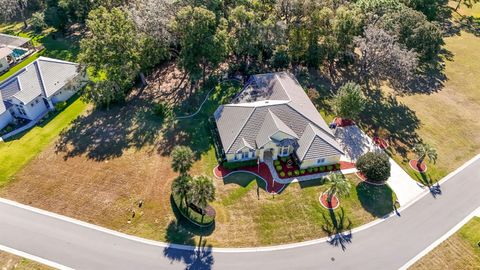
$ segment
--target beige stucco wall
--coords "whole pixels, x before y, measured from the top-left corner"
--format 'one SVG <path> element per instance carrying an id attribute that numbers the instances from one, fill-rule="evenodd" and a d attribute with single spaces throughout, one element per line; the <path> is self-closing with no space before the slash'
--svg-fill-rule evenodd
<path id="1" fill-rule="evenodd" d="M 336 156 L 325 157 L 325 161 L 322 163 L 317 163 L 318 159 L 306 160 L 303 161 L 300 166 L 301 169 L 305 169 L 311 167 L 315 167 L 329 165 L 338 163 L 340 160 L 340 155 Z M 321 158 L 323 157 L 319 157 L 319 159 Z"/>
<path id="2" fill-rule="evenodd" d="M 9 63 L 8 65 L 7 57 L 3 57 L 5 58 L 0 58 L 0 72 L 1 72 L 9 68 Z"/>

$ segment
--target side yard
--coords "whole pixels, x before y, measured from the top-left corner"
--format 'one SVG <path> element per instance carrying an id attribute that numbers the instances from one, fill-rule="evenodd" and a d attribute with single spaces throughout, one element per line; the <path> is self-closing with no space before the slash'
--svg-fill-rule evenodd
<path id="1" fill-rule="evenodd" d="M 432 270 L 451 270 L 458 269 L 471 270 L 480 268 L 480 217 L 475 217 L 465 225 L 457 232 L 430 252 L 408 269 L 415 270 L 421 270 L 425 269 Z"/>
<path id="2" fill-rule="evenodd" d="M 0 163 L 2 167 L 0 171 L 0 187 L 5 185 L 15 178 L 15 174 L 30 161 L 34 158 L 59 135 L 61 131 L 65 128 L 80 114 L 88 107 L 82 100 L 78 99 L 70 104 L 65 110 L 56 115 L 51 119 L 39 124 L 32 129 L 26 132 L 8 140 L 5 142 L 0 142 Z"/>

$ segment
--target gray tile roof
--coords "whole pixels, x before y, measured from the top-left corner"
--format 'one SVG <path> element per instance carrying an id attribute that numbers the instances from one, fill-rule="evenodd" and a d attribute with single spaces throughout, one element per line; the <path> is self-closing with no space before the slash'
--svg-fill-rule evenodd
<path id="1" fill-rule="evenodd" d="M 234 153 L 243 147 L 243 141 L 258 148 L 265 144 L 276 131 L 281 131 L 295 138 L 301 138 L 308 125 L 315 127 L 319 136 L 338 152 L 343 152 L 335 140 L 333 135 L 325 122 L 302 88 L 293 75 L 285 72 L 273 73 L 252 76 L 242 92 L 234 98 L 232 104 L 223 105 L 216 110 L 215 117 L 224 151 L 228 153 Z M 314 144 L 321 143 L 317 140 L 313 140 Z M 321 155 L 325 157 L 328 151 Z"/>
<path id="2" fill-rule="evenodd" d="M 54 59 L 43 57 L 39 57 L 38 59 L 15 74 L 0 85 L 0 91 L 3 95 L 3 99 L 9 99 L 13 97 L 26 104 L 30 102 L 39 96 L 43 95 L 48 98 L 55 94 L 58 90 L 64 86 L 73 78 L 78 75 L 78 64 Z"/>
<path id="3" fill-rule="evenodd" d="M 339 149 L 338 144 L 335 140 L 327 136 L 323 136 L 323 132 L 314 126 L 310 124 L 308 124 L 299 141 L 298 142 L 299 146 L 296 150 L 297 157 L 302 161 L 307 160 L 317 159 L 320 157 L 325 157 L 338 155 L 343 154 L 343 151 Z"/>
<path id="4" fill-rule="evenodd" d="M 0 44 L 1 44 L 9 46 L 20 47 L 29 42 L 30 40 L 29 38 L 25 38 L 16 36 L 9 35 L 0 33 Z"/>
<path id="5" fill-rule="evenodd" d="M 260 147 L 264 146 L 267 142 L 271 141 L 271 136 L 278 132 L 282 132 L 294 138 L 299 139 L 295 132 L 273 113 L 272 110 L 268 109 L 265 118 L 256 138 L 256 146 Z"/>

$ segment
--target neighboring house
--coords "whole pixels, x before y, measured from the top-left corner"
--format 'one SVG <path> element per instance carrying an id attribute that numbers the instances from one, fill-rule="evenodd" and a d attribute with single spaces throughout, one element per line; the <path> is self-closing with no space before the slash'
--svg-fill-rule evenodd
<path id="1" fill-rule="evenodd" d="M 6 126 L 13 121 L 13 118 L 10 112 L 6 107 L 3 101 L 2 100 L 2 95 L 0 91 L 0 130 L 4 128 Z"/>
<path id="2" fill-rule="evenodd" d="M 232 104 L 223 105 L 218 108 L 214 115 L 216 123 L 226 160 L 230 162 L 255 159 L 262 161 L 267 157 L 275 160 L 279 156 L 287 156 L 293 154 L 302 169 L 317 166 L 338 163 L 343 151 L 328 126 L 293 75 L 285 72 L 253 75 L 242 91 L 233 99 Z"/>
<path id="3" fill-rule="evenodd" d="M 9 69 L 9 62 L 8 58 L 13 52 L 11 49 L 5 46 L 5 47 L 0 46 L 0 74 L 4 71 L 8 69 Z"/>
<path id="4" fill-rule="evenodd" d="M 78 71 L 79 64 L 45 57 L 39 57 L 38 59 L 25 67 L 0 84 L 0 91 L 3 101 L 12 115 L 17 118 L 22 118 L 30 120 L 35 120 L 50 110 L 54 110 L 54 104 L 65 101 L 86 84 L 86 77 Z"/>

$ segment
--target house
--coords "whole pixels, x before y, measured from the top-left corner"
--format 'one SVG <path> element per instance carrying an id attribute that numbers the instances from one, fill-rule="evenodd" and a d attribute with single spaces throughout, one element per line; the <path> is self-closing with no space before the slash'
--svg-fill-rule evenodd
<path id="1" fill-rule="evenodd" d="M 328 126 L 294 76 L 285 72 L 253 75 L 244 88 L 233 100 L 231 104 L 223 105 L 216 110 L 214 116 L 226 161 L 231 162 L 258 159 L 262 161 L 269 159 L 275 160 L 279 157 L 293 155 L 301 169 L 338 163 L 344 153 Z"/>
<path id="2" fill-rule="evenodd" d="M 10 65 L 8 57 L 14 52 L 11 49 L 5 46 L 0 46 L 0 74 L 5 71 L 9 69 Z"/>
<path id="3" fill-rule="evenodd" d="M 36 120 L 44 115 L 50 110 L 55 110 L 54 105 L 59 102 L 65 101 L 78 91 L 86 82 L 86 75 L 79 72 L 79 65 L 75 63 L 44 57 L 39 58 L 16 73 L 0 84 L 0 91 L 3 103 L 0 108 L 6 107 L 12 116 L 16 118 L 21 118 L 29 120 Z"/>
<path id="4" fill-rule="evenodd" d="M 3 102 L 2 100 L 1 102 L 2 96 L 1 91 L 0 93 L 0 130 L 1 130 L 6 126 L 13 121 L 13 118 L 9 110 L 8 110 Z"/>
<path id="5" fill-rule="evenodd" d="M 30 39 L 21 37 L 4 34 L 0 33 L 0 74 L 6 71 L 13 65 L 21 61 L 31 54 L 35 51 Z"/>

